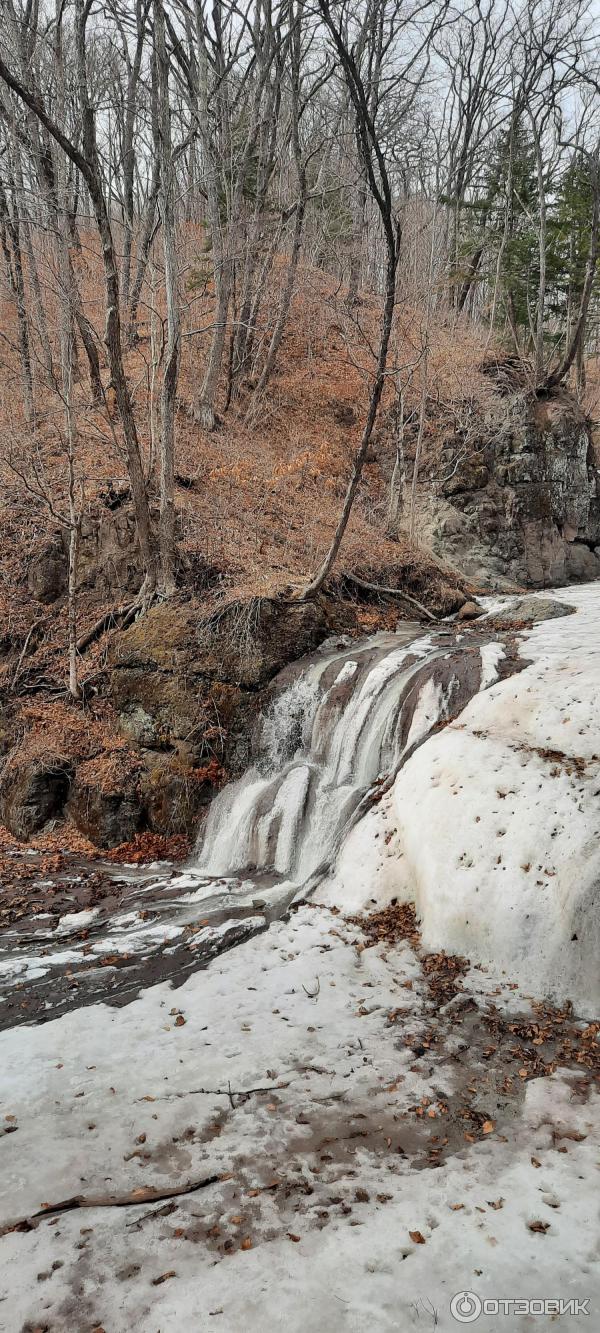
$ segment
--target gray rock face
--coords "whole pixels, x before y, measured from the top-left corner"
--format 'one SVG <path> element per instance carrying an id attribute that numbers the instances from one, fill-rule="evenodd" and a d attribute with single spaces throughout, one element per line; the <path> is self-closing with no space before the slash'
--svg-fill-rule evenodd
<path id="1" fill-rule="evenodd" d="M 25 841 L 42 828 L 48 820 L 62 813 L 68 796 L 73 774 L 73 767 L 68 758 L 61 756 L 22 760 L 17 750 L 13 759 L 6 762 L 0 780 L 0 820 L 16 838 Z"/>
<path id="2" fill-rule="evenodd" d="M 46 543 L 28 567 L 28 588 L 33 598 L 44 605 L 49 605 L 56 601 L 66 590 L 67 582 L 67 558 L 59 537 Z"/>
<path id="3" fill-rule="evenodd" d="M 124 789 L 104 791 L 97 786 L 88 783 L 77 774 L 73 783 L 67 808 L 69 814 L 78 829 L 83 833 L 98 847 L 109 848 L 131 840 L 143 825 L 143 811 L 136 786 L 132 784 Z"/>
<path id="4" fill-rule="evenodd" d="M 97 515 L 86 515 L 82 523 L 78 563 L 78 590 L 93 589 L 107 596 L 113 596 L 137 590 L 141 579 L 141 568 L 134 516 L 130 510 L 123 508 L 113 511 L 102 508 Z M 66 593 L 68 576 L 68 534 L 62 531 L 56 533 L 37 553 L 31 562 L 28 571 L 28 586 L 33 597 L 45 606 L 53 603 Z"/>
<path id="5" fill-rule="evenodd" d="M 558 586 L 573 581 L 587 581 L 600 576 L 600 561 L 590 548 L 600 541 L 600 475 L 594 459 L 588 422 L 576 401 L 565 393 L 541 402 L 522 391 L 497 399 L 483 427 L 480 447 L 461 460 L 441 489 L 447 504 L 442 503 L 435 541 L 439 552 L 452 557 L 471 577 L 487 577 L 494 581 L 505 579 L 535 587 Z M 455 443 L 447 448 L 442 464 L 446 476 L 460 450 Z"/>
<path id="6" fill-rule="evenodd" d="M 494 628 L 500 631 L 508 631 L 516 627 L 520 628 L 542 622 L 551 619 L 559 618 L 576 613 L 574 607 L 552 598 L 544 598 L 537 596 L 517 598 L 499 612 L 492 617 Z"/>

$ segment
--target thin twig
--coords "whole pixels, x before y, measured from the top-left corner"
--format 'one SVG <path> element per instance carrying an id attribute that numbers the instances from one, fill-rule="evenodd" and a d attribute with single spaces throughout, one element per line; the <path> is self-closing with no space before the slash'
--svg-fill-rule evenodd
<path id="1" fill-rule="evenodd" d="M 23 661 L 25 657 L 34 631 L 43 623 L 43 617 L 36 619 L 31 626 L 24 643 L 13 676 L 11 684 L 11 689 L 15 688 Z"/>

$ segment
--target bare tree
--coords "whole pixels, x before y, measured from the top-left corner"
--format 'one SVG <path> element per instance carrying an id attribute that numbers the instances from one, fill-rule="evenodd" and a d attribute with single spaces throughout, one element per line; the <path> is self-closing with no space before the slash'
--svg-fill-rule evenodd
<path id="1" fill-rule="evenodd" d="M 74 0 L 75 16 L 74 38 L 78 100 L 81 117 L 81 147 L 65 132 L 50 113 L 40 88 L 34 85 L 26 86 L 9 68 L 4 58 L 0 56 L 0 79 L 17 95 L 80 173 L 87 186 L 92 204 L 101 245 L 105 285 L 106 315 L 105 339 L 112 381 L 123 431 L 127 464 L 131 485 L 141 552 L 145 568 L 144 597 L 151 596 L 156 586 L 157 568 L 156 555 L 134 410 L 124 366 L 121 330 L 119 279 L 117 257 L 109 211 L 104 191 L 103 172 L 96 135 L 96 116 L 89 89 L 86 32 L 90 10 L 84 0 Z"/>

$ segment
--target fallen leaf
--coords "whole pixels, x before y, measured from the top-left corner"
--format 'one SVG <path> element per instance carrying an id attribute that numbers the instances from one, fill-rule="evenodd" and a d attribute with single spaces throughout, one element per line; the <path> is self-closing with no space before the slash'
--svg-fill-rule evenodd
<path id="1" fill-rule="evenodd" d="M 287 1235 L 290 1240 L 296 1243 L 297 1243 L 301 1240 L 300 1236 L 293 1233 L 288 1232 Z"/>
<path id="2" fill-rule="evenodd" d="M 250 1250 L 252 1247 L 252 1242 L 250 1237 L 245 1237 L 241 1244 L 241 1250 L 246 1251 Z"/>
<path id="3" fill-rule="evenodd" d="M 425 1239 L 420 1231 L 410 1231 L 409 1234 L 411 1240 L 416 1244 L 424 1244 L 426 1243 Z"/>
<path id="4" fill-rule="evenodd" d="M 550 1223 L 539 1220 L 535 1220 L 528 1223 L 528 1229 L 533 1232 L 545 1234 L 550 1227 Z"/>
<path id="5" fill-rule="evenodd" d="M 538 1159 L 532 1156 L 530 1160 L 532 1165 L 537 1168 L 540 1168 L 542 1164 L 541 1163 Z"/>
<path id="6" fill-rule="evenodd" d="M 456 1211 L 460 1210 L 464 1208 L 464 1203 L 455 1203 L 449 1205 L 451 1210 Z"/>
<path id="7" fill-rule="evenodd" d="M 186 1021 L 183 1015 L 179 1014 L 175 1021 L 175 1027 L 180 1027 L 185 1025 Z"/>
<path id="8" fill-rule="evenodd" d="M 482 1132 L 487 1135 L 492 1132 L 495 1128 L 495 1122 L 491 1120 L 485 1120 L 482 1125 Z"/>
<path id="9" fill-rule="evenodd" d="M 157 1286 L 172 1278 L 176 1276 L 175 1270 L 169 1270 L 156 1278 L 152 1279 L 152 1285 Z"/>

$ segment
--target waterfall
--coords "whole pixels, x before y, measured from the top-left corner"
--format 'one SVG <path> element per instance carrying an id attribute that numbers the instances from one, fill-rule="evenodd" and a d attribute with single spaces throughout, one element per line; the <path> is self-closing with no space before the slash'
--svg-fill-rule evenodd
<path id="1" fill-rule="evenodd" d="M 269 874 L 300 887 L 330 862 L 348 826 L 378 782 L 396 773 L 406 754 L 438 724 L 459 710 L 482 684 L 482 660 L 479 648 L 458 649 L 428 635 L 419 637 L 418 626 L 406 626 L 394 634 L 380 634 L 345 648 L 326 651 L 286 672 L 259 726 L 253 764 L 240 780 L 229 785 L 213 801 L 197 849 L 196 870 L 206 877 L 252 877 Z"/>
<path id="2" fill-rule="evenodd" d="M 168 977 L 180 980 L 211 958 L 263 929 L 301 894 L 306 896 L 333 864 L 350 828 L 377 801 L 410 754 L 438 727 L 457 715 L 474 695 L 496 678 L 500 648 L 440 629 L 426 636 L 417 625 L 403 625 L 396 633 L 379 634 L 343 647 L 329 647 L 285 670 L 275 682 L 255 736 L 252 765 L 239 781 L 231 783 L 213 799 L 192 863 L 182 870 L 167 867 L 116 869 L 122 886 L 119 911 L 113 914 L 100 907 L 68 916 L 59 924 L 38 920 L 32 937 L 22 941 L 18 931 L 5 933 L 0 952 L 0 967 L 5 1001 L 0 1011 L 0 1026 L 28 1021 L 30 1005 L 44 1020 L 70 1007 L 113 996 L 120 1003 L 134 997 L 140 987 Z"/>

